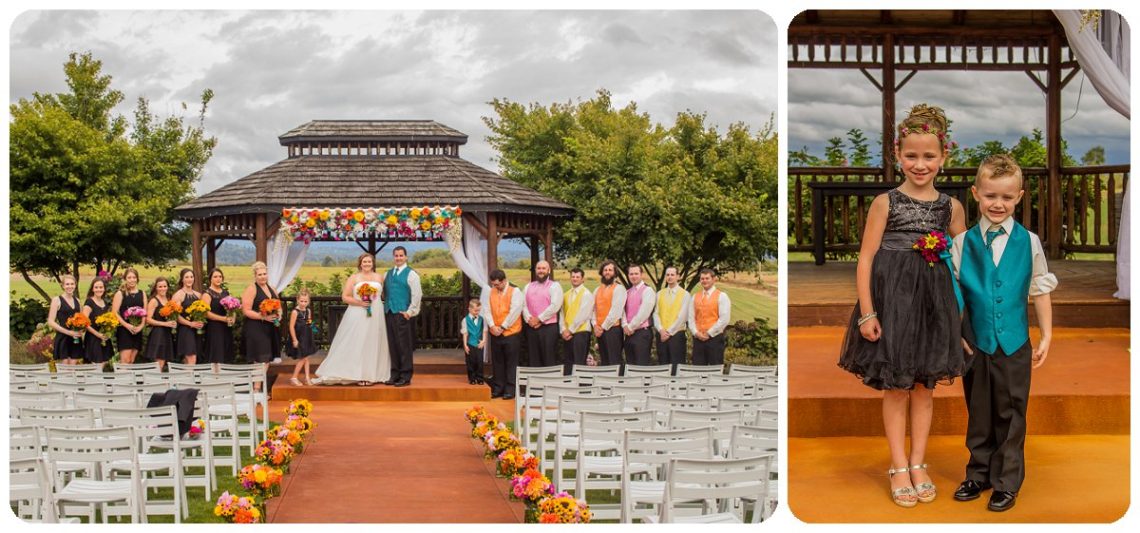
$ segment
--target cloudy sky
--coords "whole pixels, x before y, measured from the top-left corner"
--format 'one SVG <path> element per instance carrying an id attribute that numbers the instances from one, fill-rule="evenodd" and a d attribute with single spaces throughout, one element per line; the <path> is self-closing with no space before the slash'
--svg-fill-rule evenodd
<path id="1" fill-rule="evenodd" d="M 119 111 L 129 116 L 137 98 L 146 97 L 157 114 L 183 114 L 192 119 L 203 88 L 215 91 L 205 126 L 220 142 L 197 189 L 202 194 L 286 157 L 276 136 L 312 119 L 433 119 L 469 134 L 468 144 L 459 152 L 465 159 L 494 170 L 494 152 L 484 140 L 489 133 L 480 118 L 491 113 L 487 102 L 494 98 L 545 104 L 591 98 L 600 87 L 610 91 L 619 107 L 633 100 L 656 121 L 671 124 L 677 111 L 703 111 L 721 131 L 737 120 L 759 129 L 777 109 L 776 26 L 760 11 L 738 12 L 494 12 L 102 11 L 31 11 L 18 16 L 10 28 L 10 102 L 34 93 L 66 91 L 61 67 L 71 51 L 91 51 L 127 98 Z"/>
<path id="2" fill-rule="evenodd" d="M 1045 95 L 1023 72 L 945 72 L 927 71 L 917 73 L 896 96 L 897 106 L 896 117 L 903 118 L 912 105 L 925 102 L 942 107 L 953 122 L 952 132 L 955 140 L 965 147 L 996 139 L 1011 148 L 1022 135 L 1030 135 L 1034 127 L 1045 131 Z M 861 128 L 871 140 L 881 136 L 880 92 L 857 70 L 790 69 L 788 75 L 788 146 L 795 151 L 807 145 L 812 154 L 820 157 L 829 137 L 843 137 L 852 128 Z M 1106 105 L 1082 73 L 1078 73 L 1062 93 L 1062 136 L 1068 143 L 1069 151 L 1078 161 L 1091 146 L 1104 146 L 1108 164 L 1129 164 L 1129 121 Z M 872 145 L 872 151 L 878 154 L 878 145 Z"/>

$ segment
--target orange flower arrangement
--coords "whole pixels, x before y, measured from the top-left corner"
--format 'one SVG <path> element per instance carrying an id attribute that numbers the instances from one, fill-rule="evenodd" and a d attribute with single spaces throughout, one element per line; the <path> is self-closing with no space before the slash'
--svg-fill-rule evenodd
<path id="1" fill-rule="evenodd" d="M 274 325 L 277 326 L 280 322 L 281 302 L 279 299 L 271 298 L 267 298 L 261 302 L 258 308 L 259 312 L 264 316 L 272 316 Z"/>
<path id="2" fill-rule="evenodd" d="M 160 316 L 168 319 L 181 313 L 182 313 L 182 306 L 177 302 L 173 300 L 169 300 L 159 311 Z"/>
<path id="3" fill-rule="evenodd" d="M 81 313 L 76 313 L 66 320 L 66 327 L 78 333 L 84 333 L 91 324 L 90 319 L 85 315 Z M 74 343 L 80 343 L 80 338 L 74 338 Z"/>

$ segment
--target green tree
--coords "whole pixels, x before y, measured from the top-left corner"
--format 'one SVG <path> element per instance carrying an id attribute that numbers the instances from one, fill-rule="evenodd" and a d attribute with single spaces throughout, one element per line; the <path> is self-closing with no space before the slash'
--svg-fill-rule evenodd
<path id="1" fill-rule="evenodd" d="M 1081 158 L 1081 164 L 1085 166 L 1091 166 L 1104 165 L 1106 162 L 1106 157 L 1105 148 L 1102 146 L 1094 146 L 1087 151 Z"/>
<path id="2" fill-rule="evenodd" d="M 112 77 L 101 72 L 102 63 L 88 54 L 71 54 L 63 67 L 70 93 L 35 94 L 10 106 L 11 252 L 10 264 L 47 300 L 49 294 L 29 276 L 42 273 L 58 280 L 64 272 L 77 273 L 81 263 L 114 273 L 121 264 L 154 265 L 185 257 L 189 244 L 189 229 L 173 220 L 173 208 L 191 198 L 193 187 L 217 142 L 204 134 L 204 116 L 213 92 L 204 90 L 197 125 L 187 125 L 182 117 L 172 116 L 162 119 L 150 112 L 146 99 L 138 99 L 133 124 L 111 111 L 124 98 L 121 92 L 110 89 Z"/>
<path id="3" fill-rule="evenodd" d="M 611 258 L 622 266 L 641 263 L 650 279 L 659 285 L 665 264 L 677 265 L 687 286 L 696 284 L 696 272 L 705 267 L 725 271 L 757 269 L 761 261 L 776 256 L 777 138 L 770 123 L 755 134 L 742 124 L 731 124 L 723 134 L 705 123 L 705 115 L 687 111 L 678 114 L 672 127 L 655 124 L 632 103 L 616 110 L 607 91 L 602 90 L 592 99 L 576 103 L 522 104 L 499 98 L 491 101 L 494 117 L 483 117 L 492 134 L 488 139 L 499 152 L 498 161 L 502 175 L 572 205 L 577 212 L 556 231 L 556 252 L 560 258 L 573 257 L 588 264 Z"/>
<path id="4" fill-rule="evenodd" d="M 859 167 L 865 167 L 872 166 L 872 159 L 868 141 L 861 129 L 852 129 L 847 132 L 847 139 L 851 147 L 849 159 L 850 166 Z"/>
<path id="5" fill-rule="evenodd" d="M 834 137 L 829 139 L 828 144 L 824 149 L 826 162 L 828 166 L 848 166 L 848 159 L 846 155 L 844 146 L 843 139 L 839 137 Z"/>

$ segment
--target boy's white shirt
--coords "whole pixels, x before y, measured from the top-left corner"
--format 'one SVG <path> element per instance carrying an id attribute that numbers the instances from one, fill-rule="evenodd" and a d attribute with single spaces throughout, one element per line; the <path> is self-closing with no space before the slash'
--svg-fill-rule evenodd
<path id="1" fill-rule="evenodd" d="M 1037 296 L 1050 293 L 1056 288 L 1058 281 L 1055 275 L 1049 271 L 1040 238 L 1034 232 L 1029 232 L 1032 258 L 1032 273 L 1029 288 L 1029 296 Z M 999 264 L 1014 226 L 1014 217 L 1006 218 L 1001 224 L 1005 232 L 994 237 L 990 246 L 995 267 Z M 953 238 L 953 244 L 950 250 L 955 278 L 960 278 L 962 252 L 965 238 L 968 231 L 979 231 L 972 226 L 967 232 L 961 233 Z M 984 216 L 978 222 L 984 239 L 984 234 L 993 223 Z"/>

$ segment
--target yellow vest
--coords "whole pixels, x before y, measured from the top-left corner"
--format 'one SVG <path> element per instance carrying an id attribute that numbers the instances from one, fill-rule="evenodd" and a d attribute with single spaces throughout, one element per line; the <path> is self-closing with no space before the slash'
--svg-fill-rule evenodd
<path id="1" fill-rule="evenodd" d="M 662 328 L 667 329 L 671 327 L 676 321 L 680 312 L 685 292 L 678 287 L 674 296 L 669 300 L 668 293 L 670 289 L 667 287 L 659 291 L 657 306 Z"/>
<path id="2" fill-rule="evenodd" d="M 565 323 L 568 329 L 575 321 L 580 310 L 581 295 L 585 292 L 585 288 L 581 286 L 576 289 L 572 289 L 564 294 L 564 306 L 563 304 Z M 589 331 L 589 327 L 588 320 L 582 322 L 582 325 L 576 330 L 572 330 L 571 333 L 576 333 Z"/>

